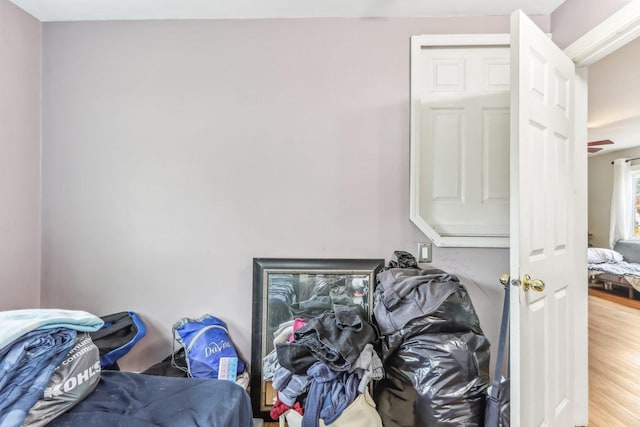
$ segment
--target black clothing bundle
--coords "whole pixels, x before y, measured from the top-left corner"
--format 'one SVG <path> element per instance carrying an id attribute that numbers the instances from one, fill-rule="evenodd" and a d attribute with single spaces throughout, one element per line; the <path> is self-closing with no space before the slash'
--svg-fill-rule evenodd
<path id="1" fill-rule="evenodd" d="M 297 374 L 304 374 L 318 359 L 336 371 L 349 371 L 366 345 L 377 341 L 377 333 L 371 324 L 362 318 L 360 314 L 351 307 L 335 305 L 334 311 L 326 312 L 319 316 L 310 319 L 307 325 L 294 332 L 294 341 L 286 344 L 278 344 L 276 348 L 280 365 Z"/>

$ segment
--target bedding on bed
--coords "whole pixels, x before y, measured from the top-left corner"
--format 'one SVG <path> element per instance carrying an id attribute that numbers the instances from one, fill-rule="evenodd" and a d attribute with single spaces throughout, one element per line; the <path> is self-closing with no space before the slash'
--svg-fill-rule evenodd
<path id="1" fill-rule="evenodd" d="M 589 247 L 587 250 L 587 255 L 588 263 L 593 264 L 603 263 L 613 261 L 615 262 L 624 261 L 624 258 L 622 254 L 614 250 L 605 248 Z"/>
<path id="2" fill-rule="evenodd" d="M 100 382 L 94 392 L 80 402 L 72 409 L 48 425 L 52 427 L 135 427 L 168 426 L 252 427 L 252 412 L 249 396 L 243 388 L 229 380 L 161 377 L 128 372 L 112 371 L 103 371 Z"/>
<path id="3" fill-rule="evenodd" d="M 623 261 L 595 263 L 589 263 L 588 268 L 590 272 L 594 273 L 594 279 L 603 279 L 597 275 L 603 273 L 610 275 L 617 276 L 617 280 L 607 280 L 613 284 L 629 286 L 640 292 L 640 264 Z M 630 291 L 630 296 L 632 295 L 632 291 Z"/>
<path id="4" fill-rule="evenodd" d="M 590 247 L 587 251 L 588 269 L 593 279 L 600 280 L 610 284 L 631 287 L 640 292 L 640 240 L 619 240 L 615 245 L 613 249 Z M 630 297 L 634 294 L 631 290 Z"/>
<path id="5" fill-rule="evenodd" d="M 588 264 L 588 269 L 591 270 L 601 271 L 607 273 L 622 276 L 630 275 L 633 276 L 640 276 L 640 264 L 629 263 L 625 261 L 619 261 L 617 262 L 613 262 L 591 263 Z"/>

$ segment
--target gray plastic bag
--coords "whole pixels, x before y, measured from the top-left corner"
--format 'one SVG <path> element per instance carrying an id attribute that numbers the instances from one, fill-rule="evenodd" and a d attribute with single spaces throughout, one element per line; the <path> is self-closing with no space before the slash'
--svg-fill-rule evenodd
<path id="1" fill-rule="evenodd" d="M 76 343 L 53 373 L 43 395 L 30 410 L 22 426 L 35 427 L 44 426 L 71 408 L 94 390 L 99 382 L 101 369 L 98 348 L 92 341 L 90 335 L 86 332 L 77 334 Z"/>

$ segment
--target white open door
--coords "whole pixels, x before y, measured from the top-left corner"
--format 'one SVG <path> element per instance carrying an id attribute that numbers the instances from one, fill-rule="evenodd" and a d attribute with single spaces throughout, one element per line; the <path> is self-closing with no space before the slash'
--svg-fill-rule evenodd
<path id="1" fill-rule="evenodd" d="M 586 144 L 575 141 L 575 70 L 573 62 L 531 21 L 519 10 L 511 15 L 511 216 L 510 269 L 511 279 L 520 281 L 520 288 L 512 287 L 510 348 L 511 378 L 511 421 L 513 426 L 533 427 L 542 426 L 574 426 L 579 416 L 581 401 L 576 404 L 574 380 L 582 374 L 586 382 L 587 372 L 580 372 L 575 362 L 576 332 L 586 341 L 586 331 L 579 331 L 574 325 L 574 311 L 583 300 L 575 296 L 586 292 L 587 284 L 581 282 L 580 270 L 585 271 L 584 259 L 587 229 L 578 230 L 587 223 L 582 203 L 586 189 L 586 178 L 580 162 L 586 162 Z M 544 290 L 534 290 L 543 286 L 536 279 L 544 281 Z M 525 284 L 525 275 L 529 275 L 532 280 Z"/>

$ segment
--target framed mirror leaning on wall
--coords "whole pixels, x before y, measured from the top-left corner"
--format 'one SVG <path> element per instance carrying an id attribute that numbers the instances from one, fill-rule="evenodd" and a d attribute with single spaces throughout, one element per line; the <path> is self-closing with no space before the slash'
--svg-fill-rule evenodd
<path id="1" fill-rule="evenodd" d="M 270 381 L 274 359 L 277 360 L 274 341 L 288 340 L 287 328 L 293 325 L 294 319 L 307 319 L 332 309 L 335 304 L 353 306 L 353 310 L 359 310 L 370 320 L 373 307 L 373 295 L 376 275 L 384 265 L 384 259 L 299 259 L 253 258 L 253 295 L 251 372 L 250 393 L 255 417 L 271 420 L 269 412 L 272 408 L 276 396 Z"/>

